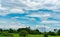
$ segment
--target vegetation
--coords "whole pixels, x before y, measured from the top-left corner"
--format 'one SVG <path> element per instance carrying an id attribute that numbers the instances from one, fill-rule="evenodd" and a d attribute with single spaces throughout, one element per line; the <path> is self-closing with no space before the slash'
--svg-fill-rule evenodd
<path id="1" fill-rule="evenodd" d="M 24 28 L 20 28 L 16 30 L 14 29 L 4 29 L 6 30 L 0 29 L 0 37 L 58 37 L 60 36 L 60 29 L 56 30 L 58 29 L 54 29 L 53 33 L 52 31 L 46 32 L 42 33 L 44 32 L 41 32 L 37 29 L 33 30 L 29 28 L 31 27 L 28 27 Z M 43 36 L 43 35 L 44 35 L 45 36 Z"/>
<path id="2" fill-rule="evenodd" d="M 46 33 L 44 33 L 44 37 L 48 37 L 48 34 Z"/>
<path id="3" fill-rule="evenodd" d="M 23 31 L 20 31 L 19 35 L 22 37 L 22 36 L 25 37 L 29 34 L 28 33 L 26 30 L 21 30 Z"/>

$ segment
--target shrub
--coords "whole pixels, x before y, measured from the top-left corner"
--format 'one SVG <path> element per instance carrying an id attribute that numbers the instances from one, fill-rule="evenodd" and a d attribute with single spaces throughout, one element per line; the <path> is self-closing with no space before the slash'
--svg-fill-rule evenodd
<path id="1" fill-rule="evenodd" d="M 46 33 L 44 33 L 44 37 L 48 37 L 48 34 Z"/>
<path id="2" fill-rule="evenodd" d="M 13 34 L 4 32 L 0 35 L 5 36 L 9 36 L 13 37 Z"/>
<path id="3" fill-rule="evenodd" d="M 21 30 L 23 31 L 20 31 L 19 35 L 22 37 L 22 36 L 25 37 L 29 34 L 28 33 L 26 30 Z"/>

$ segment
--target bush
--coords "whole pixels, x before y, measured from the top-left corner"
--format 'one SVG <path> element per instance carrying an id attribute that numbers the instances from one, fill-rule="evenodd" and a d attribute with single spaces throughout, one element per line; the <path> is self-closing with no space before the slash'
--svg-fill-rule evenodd
<path id="1" fill-rule="evenodd" d="M 0 35 L 5 36 L 9 36 L 13 37 L 13 34 L 4 32 Z"/>
<path id="2" fill-rule="evenodd" d="M 48 34 L 52 36 L 56 36 L 56 33 L 54 32 L 49 31 Z"/>
<path id="3" fill-rule="evenodd" d="M 44 37 L 48 37 L 48 33 L 47 35 L 45 32 Z"/>
<path id="4" fill-rule="evenodd" d="M 29 34 L 28 33 L 26 30 L 21 30 L 23 31 L 20 31 L 19 35 L 22 37 L 22 36 L 25 37 Z"/>
<path id="5" fill-rule="evenodd" d="M 57 32 L 57 35 L 60 35 L 60 28 Z"/>

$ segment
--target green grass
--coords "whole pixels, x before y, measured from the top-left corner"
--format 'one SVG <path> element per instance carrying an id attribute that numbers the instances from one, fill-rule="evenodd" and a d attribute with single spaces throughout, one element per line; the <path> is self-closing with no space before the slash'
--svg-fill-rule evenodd
<path id="1" fill-rule="evenodd" d="M 9 36 L 0 36 L 1 37 L 11 37 Z"/>
<path id="2" fill-rule="evenodd" d="M 51 37 L 60 37 L 60 36 L 48 36 Z"/>
<path id="3" fill-rule="evenodd" d="M 29 35 L 26 37 L 43 37 L 43 35 Z M 14 37 L 19 37 L 19 35 L 18 34 L 14 34 Z M 60 37 L 60 36 L 48 36 L 51 37 Z M 10 37 L 8 36 L 0 36 L 1 37 Z"/>
<path id="4" fill-rule="evenodd" d="M 29 37 L 43 37 L 43 35 L 29 35 Z"/>
<path id="5" fill-rule="evenodd" d="M 30 35 L 30 37 L 43 37 L 43 35 Z M 47 36 L 50 37 L 60 37 L 60 36 Z"/>
<path id="6" fill-rule="evenodd" d="M 19 35 L 18 34 L 14 34 L 14 37 L 19 37 Z"/>

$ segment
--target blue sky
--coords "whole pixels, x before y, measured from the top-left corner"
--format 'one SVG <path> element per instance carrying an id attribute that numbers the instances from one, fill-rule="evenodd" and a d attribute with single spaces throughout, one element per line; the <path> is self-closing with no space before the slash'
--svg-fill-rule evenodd
<path id="1" fill-rule="evenodd" d="M 32 29 L 36 29 L 43 30 L 44 28 L 48 31 L 51 31 L 49 30 L 54 31 L 52 30 L 56 28 L 59 29 L 60 27 L 60 0 L 0 0 L 0 28 L 5 28 L 3 29 L 8 28 L 14 28 L 12 29 L 22 28 L 29 27 L 29 25 Z M 44 25 L 45 23 L 45 27 Z"/>

